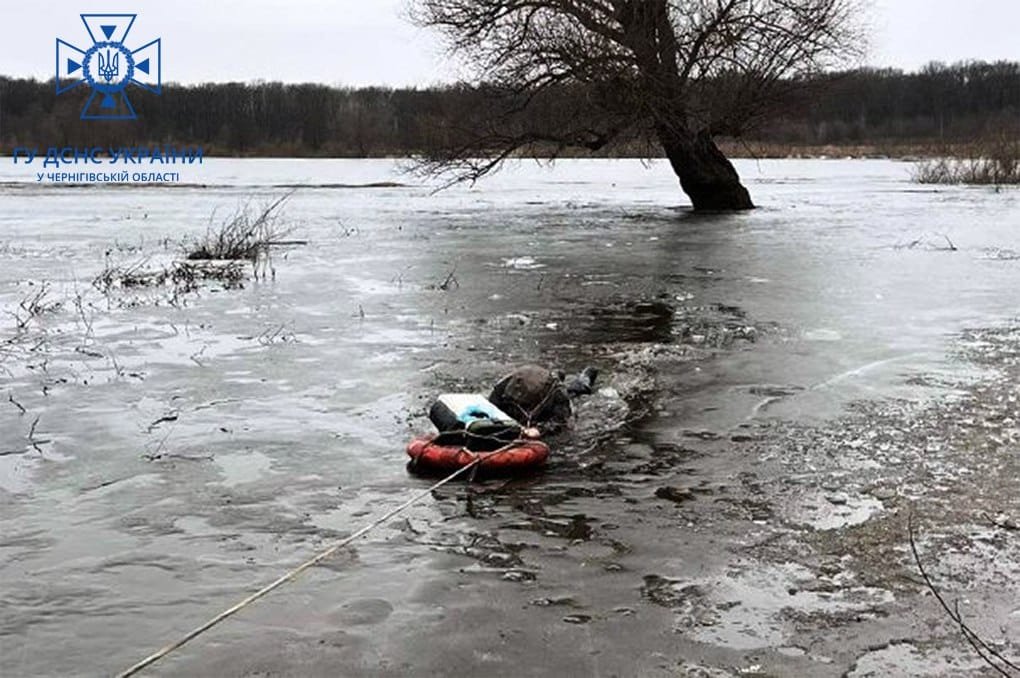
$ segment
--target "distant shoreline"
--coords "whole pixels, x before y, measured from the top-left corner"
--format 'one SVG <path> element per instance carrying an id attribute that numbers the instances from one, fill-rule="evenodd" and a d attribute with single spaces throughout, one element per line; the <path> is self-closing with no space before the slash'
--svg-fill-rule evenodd
<path id="1" fill-rule="evenodd" d="M 716 141 L 721 151 L 730 159 L 881 159 L 910 162 L 934 158 L 951 158 L 972 157 L 983 147 L 979 140 L 953 140 L 923 139 L 908 141 L 878 140 L 849 144 L 796 144 L 768 141 L 744 141 L 722 138 Z M 282 148 L 260 148 L 245 152 L 230 151 L 216 144 L 205 145 L 187 140 L 169 142 L 141 142 L 133 145 L 140 148 L 170 146 L 203 146 L 203 158 L 250 159 L 338 159 L 361 160 L 408 160 L 422 155 L 422 151 L 415 149 L 363 154 L 341 154 Z M 568 149 L 557 154 L 538 149 L 537 153 L 515 156 L 524 159 L 550 160 L 561 159 L 621 159 L 666 160 L 664 156 L 643 151 L 659 149 L 635 144 L 618 144 L 597 153 Z M 0 146 L 0 158 L 11 158 L 13 148 Z M 36 147 L 29 142 L 17 146 Z"/>
<path id="2" fill-rule="evenodd" d="M 723 140 L 719 142 L 720 149 L 731 159 L 883 159 L 903 161 L 914 161 L 929 158 L 966 156 L 975 146 L 971 143 L 960 143 L 948 144 L 933 142 L 922 142 L 902 144 L 890 144 L 878 142 L 849 145 L 836 144 L 816 145 L 794 145 L 761 141 L 739 142 Z M 205 147 L 204 159 L 311 159 L 384 160 L 406 160 L 417 156 L 414 152 L 403 153 L 358 155 L 321 153 L 265 152 L 255 151 L 243 153 L 225 152 L 221 149 Z M 599 153 L 564 152 L 559 154 L 545 153 L 518 156 L 523 159 L 551 160 L 560 159 L 627 159 L 666 160 L 665 156 L 644 154 L 622 149 Z M 12 158 L 11 149 L 0 148 L 0 158 Z M 160 146 L 156 143 L 149 144 L 141 143 L 139 147 Z"/>

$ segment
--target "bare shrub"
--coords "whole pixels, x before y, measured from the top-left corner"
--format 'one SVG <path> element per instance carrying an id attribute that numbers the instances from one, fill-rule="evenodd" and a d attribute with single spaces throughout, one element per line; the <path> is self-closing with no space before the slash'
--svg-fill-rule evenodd
<path id="1" fill-rule="evenodd" d="M 272 246 L 305 244 L 303 240 L 285 240 L 291 231 L 281 223 L 280 209 L 293 193 L 293 190 L 254 210 L 250 200 L 228 217 L 218 226 L 212 226 L 214 214 L 205 235 L 195 240 L 185 240 L 180 243 L 182 259 L 166 263 L 152 265 L 148 256 L 130 264 L 116 264 L 108 261 L 106 267 L 92 281 L 93 286 L 107 296 L 118 290 L 138 290 L 168 287 L 172 294 L 171 303 L 175 303 L 181 295 L 196 291 L 200 282 L 219 282 L 227 289 L 241 288 L 247 276 L 245 270 L 246 262 L 251 262 L 256 279 L 267 277 L 270 270 L 275 278 L 275 271 L 270 267 L 269 252 Z"/>
<path id="2" fill-rule="evenodd" d="M 1020 185 L 1020 135 L 1003 134 L 991 141 L 975 145 L 965 157 L 955 157 L 947 155 L 922 161 L 915 168 L 913 177 L 915 182 L 925 184 L 1009 185 Z"/>
<path id="3" fill-rule="evenodd" d="M 269 253 L 271 246 L 298 243 L 286 240 L 292 230 L 281 223 L 281 208 L 292 195 L 292 191 L 256 209 L 253 208 L 250 201 L 224 220 L 219 226 L 210 226 L 205 235 L 196 241 L 183 243 L 184 255 L 187 260 L 214 260 L 251 261 L 257 278 L 261 269 L 264 274 L 268 264 Z"/>
<path id="4" fill-rule="evenodd" d="M 187 261 L 175 262 L 168 266 L 157 268 L 146 268 L 147 260 L 142 260 L 130 266 L 109 265 L 93 279 L 93 286 L 105 294 L 110 294 L 113 290 L 120 289 L 126 290 L 161 287 L 169 284 L 176 294 L 195 291 L 199 281 L 214 281 L 222 283 L 228 289 L 243 287 L 245 275 L 243 262 L 233 261 Z"/>
<path id="5" fill-rule="evenodd" d="M 13 312 L 7 311 L 15 320 L 18 330 L 24 330 L 32 320 L 44 314 L 56 311 L 62 306 L 62 302 L 48 299 L 49 289 L 49 283 L 43 282 L 38 289 L 29 294 L 20 301 L 17 310 Z"/>

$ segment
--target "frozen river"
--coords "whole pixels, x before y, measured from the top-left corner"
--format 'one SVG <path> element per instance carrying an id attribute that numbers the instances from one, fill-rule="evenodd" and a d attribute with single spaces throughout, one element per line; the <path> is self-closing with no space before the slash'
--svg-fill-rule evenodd
<path id="1" fill-rule="evenodd" d="M 32 174 L 3 163 L 0 179 L 0 674 L 14 676 L 110 675 L 136 661 L 426 485 L 405 472 L 403 446 L 414 431 L 425 430 L 428 400 L 443 389 L 485 390 L 510 365 L 529 361 L 573 369 L 595 363 L 635 416 L 622 415 L 611 391 L 592 404 L 588 422 L 578 430 L 605 441 L 589 460 L 585 440 L 572 440 L 543 476 L 517 486 L 483 485 L 481 510 L 456 486 L 186 647 L 153 669 L 153 675 L 645 675 L 674 675 L 678 661 L 698 657 L 715 667 L 777 666 L 814 675 L 840 675 L 853 659 L 793 651 L 779 621 L 705 636 L 683 625 L 694 609 L 664 603 L 655 583 L 683 571 L 704 578 L 727 568 L 739 525 L 695 538 L 688 521 L 662 522 L 662 505 L 634 467 L 612 476 L 613 461 L 692 441 L 710 445 L 768 420 L 824 426 L 857 400 L 938 400 L 942 384 L 975 378 L 982 370 L 954 359 L 954 343 L 965 329 L 1002 327 L 1020 314 L 1020 191 L 914 185 L 907 162 L 839 160 L 739 161 L 738 168 L 760 209 L 733 215 L 694 215 L 665 163 L 563 160 L 551 168 L 525 162 L 479 184 L 433 193 L 387 160 L 212 160 L 183 169 L 179 187 L 59 187 L 35 185 Z M 273 252 L 273 277 L 228 290 L 211 284 L 175 299 L 166 289 L 101 292 L 91 281 L 109 265 L 155 265 L 240 207 L 295 188 L 282 215 L 301 244 Z M 706 451 L 703 472 L 714 479 L 755 469 L 756 458 Z M 46 286 L 34 318 L 24 306 Z M 655 362 L 656 347 L 673 351 L 674 361 Z"/>

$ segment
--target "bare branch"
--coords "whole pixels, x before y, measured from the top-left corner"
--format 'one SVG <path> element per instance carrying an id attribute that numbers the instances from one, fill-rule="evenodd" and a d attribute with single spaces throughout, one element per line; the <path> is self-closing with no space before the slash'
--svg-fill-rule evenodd
<path id="1" fill-rule="evenodd" d="M 999 674 L 1008 678 L 1016 678 L 1020 673 L 1020 666 L 1003 657 L 998 651 L 992 648 L 973 631 L 964 621 L 960 612 L 958 600 L 952 608 L 934 584 L 922 563 L 915 539 L 912 514 L 908 518 L 908 535 L 910 548 L 916 565 L 927 587 L 951 620 L 957 624 L 963 636 L 982 660 Z M 1016 673 L 1008 672 L 1007 668 L 1013 669 Z"/>

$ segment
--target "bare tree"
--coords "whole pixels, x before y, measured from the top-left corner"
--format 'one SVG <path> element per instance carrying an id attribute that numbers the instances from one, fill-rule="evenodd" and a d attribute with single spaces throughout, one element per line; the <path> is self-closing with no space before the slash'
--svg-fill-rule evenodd
<path id="1" fill-rule="evenodd" d="M 415 0 L 413 17 L 420 25 L 437 28 L 445 34 L 451 48 L 476 68 L 478 80 L 493 87 L 492 109 L 477 111 L 465 142 L 426 159 L 424 169 L 462 180 L 475 180 L 496 168 L 508 157 L 552 151 L 553 156 L 570 148 L 597 150 L 618 139 L 646 139 L 661 148 L 697 210 L 748 209 L 754 207 L 734 168 L 714 142 L 717 136 L 738 137 L 776 107 L 799 80 L 858 52 L 857 0 Z M 520 113 L 542 104 L 551 89 L 576 87 L 573 109 L 550 112 L 540 130 Z"/>

